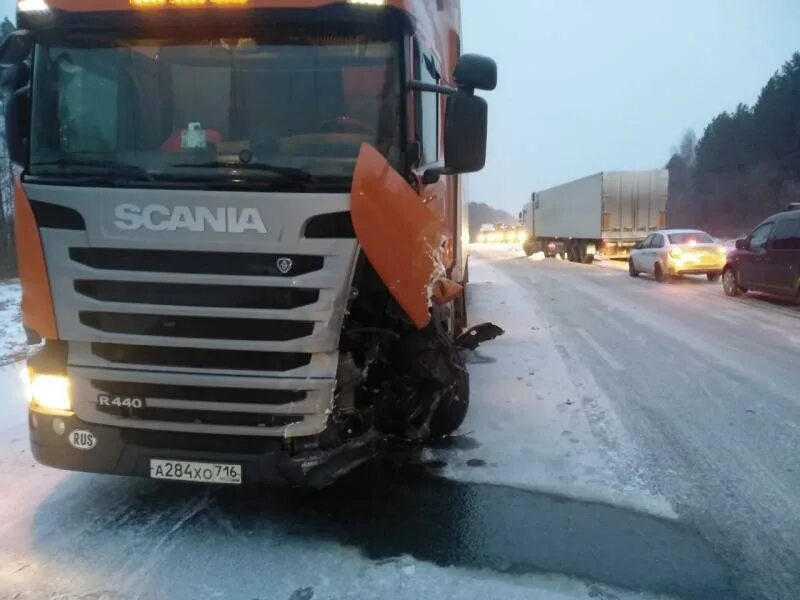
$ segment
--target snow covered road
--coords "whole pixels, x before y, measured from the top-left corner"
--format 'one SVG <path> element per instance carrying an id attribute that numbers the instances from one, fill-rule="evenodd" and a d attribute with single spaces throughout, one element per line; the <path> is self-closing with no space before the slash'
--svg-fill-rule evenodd
<path id="1" fill-rule="evenodd" d="M 470 357 L 472 408 L 460 436 L 411 456 L 416 468 L 401 467 L 410 457 L 369 468 L 320 495 L 260 489 L 230 490 L 60 472 L 35 465 L 27 449 L 27 431 L 18 364 L 0 370 L 3 400 L 0 410 L 0 598 L 19 599 L 251 599 L 462 598 L 624 599 L 629 598 L 796 598 L 800 585 L 800 468 L 797 463 L 800 435 L 800 309 L 757 299 L 730 300 L 717 286 L 697 281 L 662 286 L 646 279 L 633 280 L 619 269 L 526 259 L 505 248 L 482 248 L 474 250 L 469 295 L 471 321 L 495 320 L 508 333 Z"/>
<path id="2" fill-rule="evenodd" d="M 548 324 L 549 339 L 560 354 L 574 383 L 589 377 L 603 401 L 619 419 L 628 440 L 617 445 L 633 455 L 621 464 L 633 468 L 629 476 L 649 493 L 667 500 L 682 522 L 698 530 L 728 567 L 737 598 L 800 598 L 800 400 L 800 306 L 751 294 L 736 300 L 724 296 L 720 286 L 699 278 L 690 278 L 661 285 L 649 278 L 630 279 L 623 262 L 585 266 L 553 260 L 530 260 L 507 248 L 475 249 L 476 257 L 506 280 L 513 280 L 519 293 L 537 304 L 538 317 Z M 586 399 L 587 419 L 593 402 Z"/>

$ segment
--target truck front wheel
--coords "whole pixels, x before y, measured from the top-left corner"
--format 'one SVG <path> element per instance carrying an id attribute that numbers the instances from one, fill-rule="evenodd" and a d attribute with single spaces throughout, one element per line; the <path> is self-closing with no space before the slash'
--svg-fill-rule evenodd
<path id="1" fill-rule="evenodd" d="M 451 388 L 445 392 L 430 421 L 430 433 L 432 438 L 440 438 L 450 435 L 460 427 L 465 419 L 469 405 L 469 374 L 460 355 L 456 354 L 455 362 L 457 363 L 458 372 Z"/>

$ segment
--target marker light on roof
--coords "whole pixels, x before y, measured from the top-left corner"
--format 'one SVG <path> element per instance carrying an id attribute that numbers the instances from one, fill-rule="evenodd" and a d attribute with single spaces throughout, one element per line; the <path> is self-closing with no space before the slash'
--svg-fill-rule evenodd
<path id="1" fill-rule="evenodd" d="M 48 4 L 43 0 L 19 0 L 17 7 L 19 12 L 28 13 L 41 13 L 50 11 Z"/>
<path id="2" fill-rule="evenodd" d="M 386 4 L 386 0 L 348 0 L 348 3 L 353 4 L 359 5 L 378 6 L 383 6 Z"/>
<path id="3" fill-rule="evenodd" d="M 137 8 L 159 8 L 168 6 L 179 7 L 195 7 L 211 5 L 216 6 L 243 6 L 248 4 L 250 0 L 129 0 L 131 5 Z"/>

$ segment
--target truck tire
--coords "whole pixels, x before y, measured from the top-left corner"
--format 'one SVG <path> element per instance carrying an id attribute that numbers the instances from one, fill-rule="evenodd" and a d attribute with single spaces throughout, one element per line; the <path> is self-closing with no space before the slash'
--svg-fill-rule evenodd
<path id="1" fill-rule="evenodd" d="M 569 262 L 578 262 L 578 255 L 576 246 L 574 243 L 570 242 L 567 247 L 567 252 Z"/>
<path id="2" fill-rule="evenodd" d="M 460 370 L 454 387 L 440 403 L 430 421 L 430 433 L 433 438 L 439 438 L 447 436 L 456 431 L 462 424 L 468 411 L 469 403 L 469 374 L 459 353 L 455 359 Z"/>
<path id="3" fill-rule="evenodd" d="M 587 249 L 585 243 L 579 241 L 576 245 L 576 262 L 583 264 L 587 263 L 586 262 L 586 251 Z"/>
<path id="4" fill-rule="evenodd" d="M 706 274 L 708 281 L 713 282 L 717 282 L 720 278 L 721 274 L 719 272 L 715 272 L 713 273 L 708 273 Z"/>
<path id="5" fill-rule="evenodd" d="M 534 247 L 531 245 L 526 244 L 523 246 L 523 250 L 526 256 L 529 257 L 533 255 L 534 253 Z"/>

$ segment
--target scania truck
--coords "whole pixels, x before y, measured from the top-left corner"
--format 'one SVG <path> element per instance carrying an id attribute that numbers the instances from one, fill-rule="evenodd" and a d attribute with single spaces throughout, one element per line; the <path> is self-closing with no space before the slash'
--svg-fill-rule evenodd
<path id="1" fill-rule="evenodd" d="M 458 176 L 484 167 L 488 105 L 476 92 L 496 87 L 496 66 L 489 58 L 461 53 L 459 0 L 23 0 L 18 3 L 17 28 L 0 49 L 8 98 L 6 119 L 9 153 L 22 172 L 15 188 L 15 222 L 24 325 L 30 341 L 42 347 L 28 362 L 30 436 L 33 454 L 40 463 L 63 469 L 232 485 L 254 483 L 324 486 L 375 456 L 390 436 L 418 442 L 453 433 L 466 415 L 470 382 L 459 350 L 498 333 L 497 327 L 466 329 L 464 215 Z"/>

